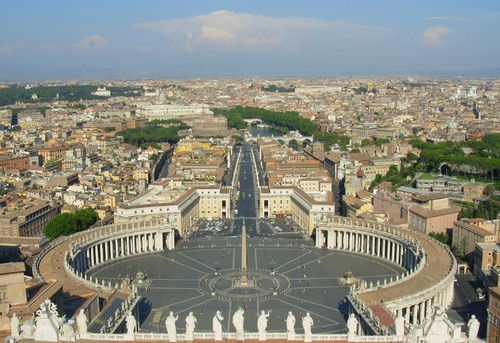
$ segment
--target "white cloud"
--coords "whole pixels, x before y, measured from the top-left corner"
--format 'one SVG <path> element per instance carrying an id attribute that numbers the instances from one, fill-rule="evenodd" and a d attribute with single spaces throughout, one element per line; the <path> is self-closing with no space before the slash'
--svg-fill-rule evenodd
<path id="1" fill-rule="evenodd" d="M 94 34 L 89 36 L 78 42 L 74 44 L 73 45 L 73 49 L 79 51 L 90 51 L 102 49 L 108 45 L 108 42 L 106 38 L 102 36 Z"/>
<path id="2" fill-rule="evenodd" d="M 444 43 L 444 37 L 453 32 L 453 28 L 442 26 L 433 26 L 435 27 L 430 27 L 425 30 L 421 35 L 421 42 L 423 46 L 428 46 L 441 47 Z"/>
<path id="3" fill-rule="evenodd" d="M 260 50 L 279 49 L 295 49 L 306 44 L 316 44 L 320 47 L 333 42 L 354 40 L 358 42 L 364 42 L 389 36 L 392 32 L 385 28 L 359 25 L 347 22 L 322 20 L 302 17 L 274 17 L 259 15 L 237 13 L 229 11 L 218 11 L 205 15 L 201 15 L 193 17 L 141 23 L 137 23 L 133 26 L 138 29 L 162 33 L 175 47 L 190 51 L 194 50 L 199 47 L 213 47 L 239 50 L 244 49 Z"/>
<path id="4" fill-rule="evenodd" d="M 24 42 L 19 41 L 15 43 L 8 43 L 2 46 L 0 46 L 0 53 L 5 54 L 13 54 L 17 52 L 27 44 Z"/>

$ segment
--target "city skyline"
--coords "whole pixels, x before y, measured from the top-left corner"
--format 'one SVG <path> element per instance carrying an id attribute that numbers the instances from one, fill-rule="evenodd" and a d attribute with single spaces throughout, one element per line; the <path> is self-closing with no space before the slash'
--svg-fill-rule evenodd
<path id="1" fill-rule="evenodd" d="M 7 15 L 0 25 L 0 82 L 45 79 L 77 79 L 82 78 L 115 79 L 205 77 L 235 77 L 304 76 L 308 77 L 424 75 L 445 76 L 500 76 L 500 47 L 497 33 L 500 28 L 500 3 L 484 1 L 475 2 L 453 1 L 406 3 L 391 1 L 359 1 L 351 2 L 329 1 L 256 1 L 248 2 L 214 1 L 207 2 L 194 0 L 181 2 L 150 1 L 145 4 L 128 1 L 116 1 L 75 3 L 57 0 L 46 3 L 7 2 L 3 7 Z"/>

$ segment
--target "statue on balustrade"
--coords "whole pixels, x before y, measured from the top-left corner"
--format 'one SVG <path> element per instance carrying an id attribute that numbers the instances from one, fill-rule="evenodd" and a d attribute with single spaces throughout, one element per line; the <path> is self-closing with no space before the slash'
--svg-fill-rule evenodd
<path id="1" fill-rule="evenodd" d="M 347 322 L 348 336 L 352 337 L 357 335 L 358 321 L 354 314 L 355 313 L 351 313 L 349 318 Z"/>
<path id="2" fill-rule="evenodd" d="M 305 316 L 302 319 L 302 324 L 304 331 L 304 342 L 312 342 L 312 326 L 314 325 L 314 321 L 313 320 L 310 316 L 310 314 L 308 311 Z"/>
<path id="3" fill-rule="evenodd" d="M 134 331 L 135 333 L 137 323 L 135 318 L 133 314 L 129 311 L 127 314 L 126 318 L 126 322 L 127 334 L 134 334 Z"/>
<path id="4" fill-rule="evenodd" d="M 83 335 L 87 333 L 88 328 L 87 323 L 88 325 L 88 320 L 85 313 L 84 309 L 81 309 L 76 319 L 77 325 L 78 327 L 78 331 L 80 335 Z"/>
<path id="5" fill-rule="evenodd" d="M 178 315 L 176 316 L 175 317 L 173 313 L 171 310 L 165 322 L 166 327 L 169 338 L 169 342 L 176 342 L 176 328 L 175 324 L 178 319 Z"/>
<path id="6" fill-rule="evenodd" d="M 467 325 L 468 327 L 468 338 L 471 340 L 473 340 L 477 338 L 479 327 L 480 324 L 475 315 L 472 315 Z"/>
<path id="7" fill-rule="evenodd" d="M 220 311 L 217 311 L 213 318 L 212 325 L 212 326 L 214 333 L 214 339 L 217 341 L 221 341 L 222 339 L 222 322 L 224 319 Z"/>

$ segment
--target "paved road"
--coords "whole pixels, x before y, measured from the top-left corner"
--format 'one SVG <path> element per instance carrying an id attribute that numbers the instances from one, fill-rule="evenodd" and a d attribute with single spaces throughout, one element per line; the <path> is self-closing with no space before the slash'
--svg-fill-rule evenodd
<path id="1" fill-rule="evenodd" d="M 480 323 L 480 328 L 478 336 L 481 338 L 486 338 L 487 308 L 487 302 L 478 298 L 478 296 L 475 290 L 481 285 L 474 278 L 473 274 L 469 273 L 467 274 L 461 274 L 456 276 L 455 289 L 454 287 L 455 296 L 451 307 L 447 313 L 450 319 L 451 319 L 455 322 L 463 322 L 462 330 L 465 331 L 467 322 L 472 314 L 475 314 Z"/>

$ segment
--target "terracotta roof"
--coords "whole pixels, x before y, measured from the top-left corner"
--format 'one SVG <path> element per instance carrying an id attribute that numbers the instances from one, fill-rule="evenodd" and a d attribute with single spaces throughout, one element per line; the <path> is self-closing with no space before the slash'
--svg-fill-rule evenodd
<path id="1" fill-rule="evenodd" d="M 23 273 L 24 273 L 25 269 L 25 266 L 23 262 L 11 262 L 9 263 L 4 263 L 0 264 L 0 274 Z"/>
<path id="2" fill-rule="evenodd" d="M 413 206 L 409 208 L 409 212 L 413 212 L 422 217 L 427 218 L 431 218 L 440 216 L 454 213 L 458 213 L 461 209 L 458 207 L 451 207 L 438 210 L 427 210 L 423 208 L 420 206 Z"/>
<path id="3" fill-rule="evenodd" d="M 379 319 L 381 325 L 387 327 L 389 327 L 394 324 L 394 320 L 391 316 L 381 305 L 377 304 L 369 306 L 369 307 L 372 311 L 375 317 Z"/>

